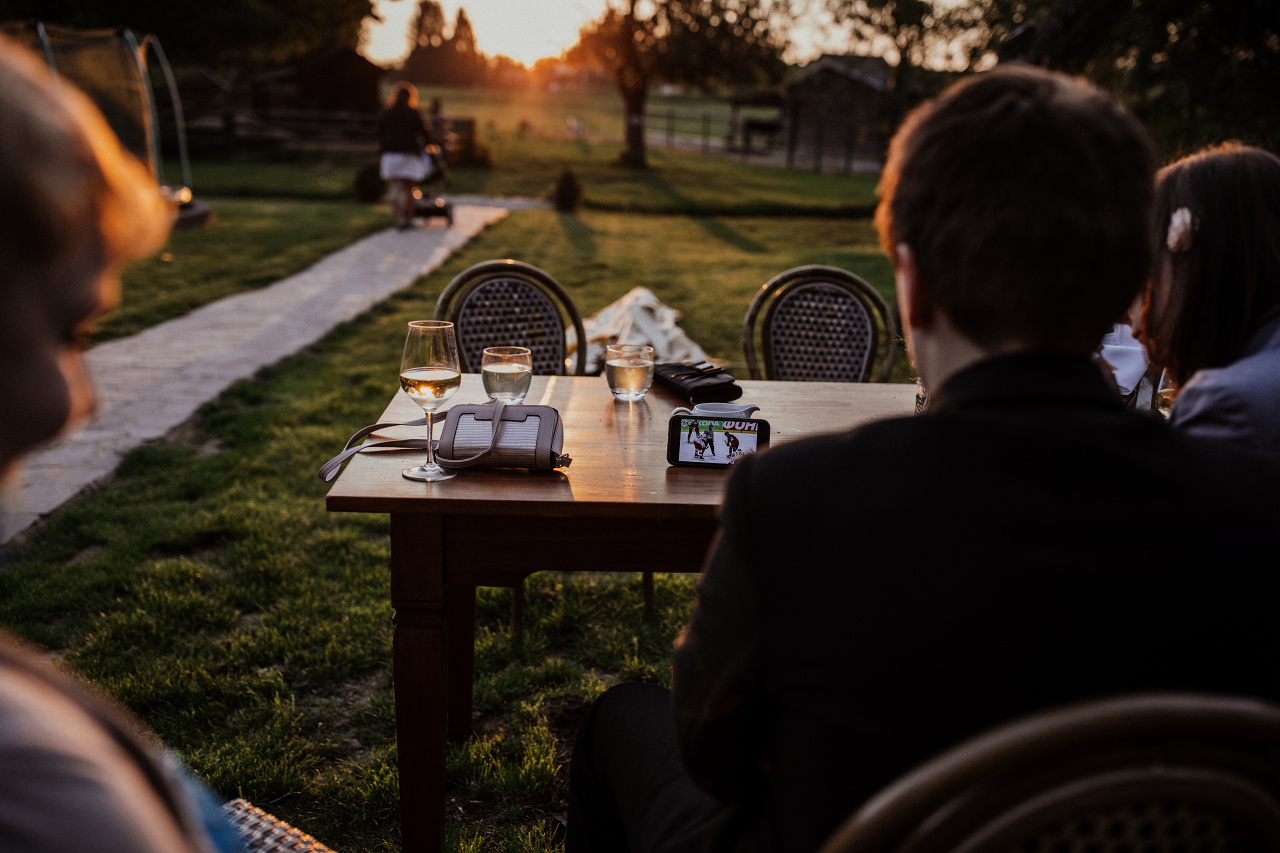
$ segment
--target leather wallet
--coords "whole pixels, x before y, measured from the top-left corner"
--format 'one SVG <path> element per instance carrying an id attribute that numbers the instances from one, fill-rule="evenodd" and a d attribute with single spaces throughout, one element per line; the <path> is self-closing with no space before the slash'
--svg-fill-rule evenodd
<path id="1" fill-rule="evenodd" d="M 738 399 L 743 393 L 732 375 L 723 369 L 704 361 L 659 364 L 655 366 L 655 381 L 676 396 L 692 405 L 707 402 L 728 402 Z"/>

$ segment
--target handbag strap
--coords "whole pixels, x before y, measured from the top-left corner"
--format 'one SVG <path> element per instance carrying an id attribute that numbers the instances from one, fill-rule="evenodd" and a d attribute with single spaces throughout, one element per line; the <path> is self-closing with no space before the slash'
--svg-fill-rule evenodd
<path id="1" fill-rule="evenodd" d="M 357 453 L 370 448 L 397 448 L 426 449 L 429 445 L 433 446 L 430 437 L 426 439 L 397 439 L 363 444 L 356 446 L 356 442 L 379 429 L 388 427 L 425 425 L 429 422 L 426 417 L 402 423 L 392 422 L 378 423 L 361 429 L 348 440 L 343 451 L 324 464 L 319 470 L 318 475 L 322 481 L 328 482 L 335 478 L 342 464 Z"/>
<path id="2" fill-rule="evenodd" d="M 466 467 L 472 465 L 491 452 L 496 445 L 500 428 L 502 422 L 501 418 L 505 403 L 500 399 L 495 398 L 491 401 L 493 405 L 492 424 L 490 432 L 490 439 L 488 447 L 473 455 L 462 459 L 451 459 L 437 454 L 435 458 L 451 467 Z"/>

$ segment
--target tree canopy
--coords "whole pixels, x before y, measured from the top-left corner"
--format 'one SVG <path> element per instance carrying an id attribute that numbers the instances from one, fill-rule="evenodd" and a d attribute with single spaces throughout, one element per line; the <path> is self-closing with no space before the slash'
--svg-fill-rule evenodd
<path id="1" fill-rule="evenodd" d="M 468 85 L 482 81 L 486 77 L 488 61 L 478 48 L 473 27 L 464 7 L 459 9 L 451 29 L 446 32 L 446 20 L 443 8 L 437 0 L 419 0 L 418 7 L 410 27 L 411 39 L 413 46 L 401 69 L 405 78 L 420 84 L 447 84 Z"/>
<path id="2" fill-rule="evenodd" d="M 1086 76 L 1123 99 L 1150 127 L 1165 155 L 1183 154 L 1209 143 L 1235 138 L 1275 150 L 1280 149 L 1280 115 L 1274 108 L 1280 100 L 1280 4 L 1272 0 L 988 0 L 826 0 L 833 18 L 849 25 L 854 46 L 898 53 L 898 101 L 908 107 L 926 92 L 907 84 L 915 69 L 928 65 L 970 70 L 988 67 L 995 61 L 1022 61 Z"/>
<path id="3" fill-rule="evenodd" d="M 651 85 L 657 82 L 676 82 L 708 90 L 725 84 L 750 85 L 778 80 L 785 68 L 780 57 L 785 43 L 780 27 L 786 11 L 785 5 L 762 0 L 629 0 L 609 6 L 602 17 L 581 30 L 579 42 L 569 53 L 570 61 L 592 61 L 604 67 L 614 80 L 623 99 L 626 117 L 626 148 L 620 162 L 640 169 L 647 165 L 644 131 L 644 112 Z"/>
<path id="4" fill-rule="evenodd" d="M 80 28 L 128 27 L 141 34 L 153 33 L 160 39 L 171 61 L 177 64 L 203 65 L 220 70 L 261 68 L 282 64 L 319 48 L 338 46 L 357 47 L 364 18 L 374 15 L 372 0 L 270 0 L 216 0 L 93 0 L 0 0 L 0 20 L 37 20 Z"/>

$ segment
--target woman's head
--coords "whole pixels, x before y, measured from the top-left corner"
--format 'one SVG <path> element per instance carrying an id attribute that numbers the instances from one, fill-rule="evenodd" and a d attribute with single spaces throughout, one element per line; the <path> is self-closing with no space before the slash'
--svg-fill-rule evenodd
<path id="1" fill-rule="evenodd" d="M 1200 369 L 1226 365 L 1238 359 L 1252 334 L 1280 308 L 1280 158 L 1260 149 L 1229 143 L 1204 150 L 1167 166 L 1158 173 L 1154 236 L 1157 260 L 1143 306 L 1142 337 L 1155 362 L 1168 369 L 1177 382 L 1183 382 Z"/>
<path id="2" fill-rule="evenodd" d="M 414 85 L 406 81 L 400 81 L 394 85 L 387 103 L 390 106 L 403 105 L 412 108 L 416 108 L 418 104 L 418 91 Z"/>
<path id="3" fill-rule="evenodd" d="M 115 302 L 118 267 L 161 246 L 171 221 L 156 185 L 143 166 L 125 152 L 93 104 L 67 81 L 56 81 L 35 55 L 0 37 L 0 413 L 0 474 L 22 452 L 51 437 L 74 417 L 89 412 L 93 398 L 76 347 L 85 322 Z"/>

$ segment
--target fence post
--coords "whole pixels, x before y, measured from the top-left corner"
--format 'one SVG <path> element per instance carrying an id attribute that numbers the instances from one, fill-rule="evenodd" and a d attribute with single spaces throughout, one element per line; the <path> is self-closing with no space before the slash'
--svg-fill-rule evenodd
<path id="1" fill-rule="evenodd" d="M 824 133 L 825 123 L 819 120 L 815 125 L 814 150 L 814 171 L 820 174 L 822 170 L 822 163 L 823 149 L 825 144 Z"/>
<path id="2" fill-rule="evenodd" d="M 704 154 L 710 154 L 710 114 L 704 111 L 702 115 L 702 149 Z"/>
<path id="3" fill-rule="evenodd" d="M 788 127 L 788 143 L 786 163 L 787 168 L 795 168 L 795 157 L 798 140 L 798 113 L 788 115 L 787 121 Z"/>
<path id="4" fill-rule="evenodd" d="M 852 173 L 852 164 L 856 125 L 853 123 L 849 123 L 846 129 L 846 133 L 844 159 L 844 173 Z"/>
<path id="5" fill-rule="evenodd" d="M 674 108 L 669 108 L 667 118 L 667 145 L 670 149 L 675 147 L 674 137 L 675 133 L 675 112 Z"/>

